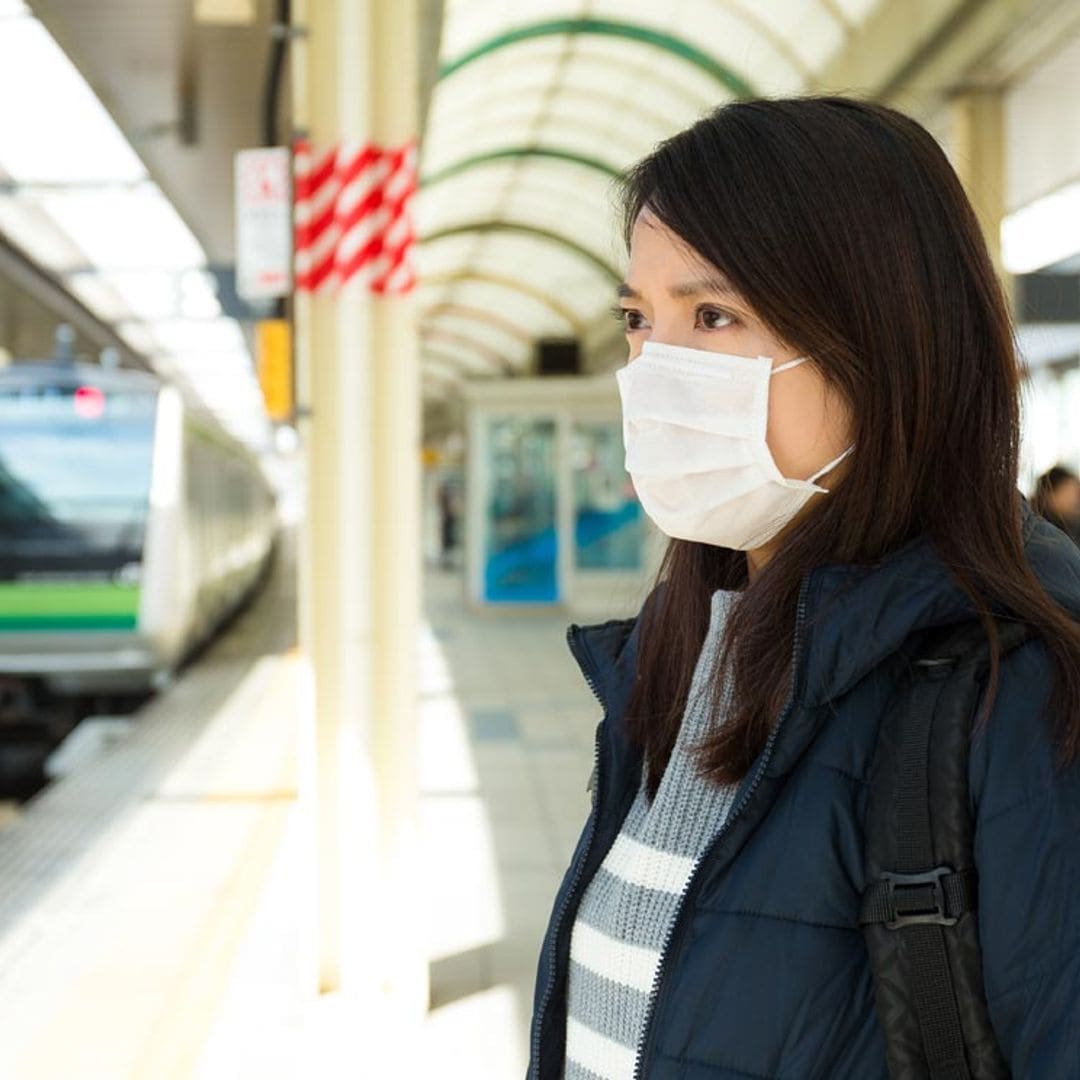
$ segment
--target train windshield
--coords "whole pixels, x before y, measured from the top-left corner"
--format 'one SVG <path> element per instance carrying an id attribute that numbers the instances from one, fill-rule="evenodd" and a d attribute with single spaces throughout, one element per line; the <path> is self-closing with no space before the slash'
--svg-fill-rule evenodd
<path id="1" fill-rule="evenodd" d="M 115 551 L 136 557 L 141 549 L 149 503 L 156 393 L 104 392 L 93 386 L 55 388 L 35 386 L 16 390 L 0 389 L 0 546 L 24 541 L 54 547 Z"/>

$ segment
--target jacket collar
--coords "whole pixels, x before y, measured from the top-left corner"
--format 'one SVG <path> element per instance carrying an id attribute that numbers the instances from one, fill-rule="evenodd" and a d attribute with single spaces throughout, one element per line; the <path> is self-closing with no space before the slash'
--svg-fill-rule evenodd
<path id="1" fill-rule="evenodd" d="M 816 568 L 804 581 L 806 605 L 800 658 L 800 704 L 812 708 L 839 698 L 901 646 L 915 632 L 974 617 L 976 610 L 926 536 L 919 537 L 873 565 L 833 565 Z M 637 618 L 571 629 L 569 637 L 572 651 L 608 713 L 617 713 L 625 706 L 636 668 Z M 1080 553 L 1071 540 L 1033 513 L 1024 501 L 1022 529 L 1028 564 L 1053 598 L 1080 618 Z"/>

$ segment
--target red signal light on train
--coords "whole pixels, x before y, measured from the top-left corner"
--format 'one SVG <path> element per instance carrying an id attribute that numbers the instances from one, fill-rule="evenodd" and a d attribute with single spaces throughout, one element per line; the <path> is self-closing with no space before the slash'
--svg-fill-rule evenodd
<path id="1" fill-rule="evenodd" d="M 97 419 L 103 416 L 105 409 L 105 397 L 102 391 L 96 387 L 88 386 L 82 386 L 75 390 L 73 397 L 74 410 L 78 416 L 84 419 Z"/>

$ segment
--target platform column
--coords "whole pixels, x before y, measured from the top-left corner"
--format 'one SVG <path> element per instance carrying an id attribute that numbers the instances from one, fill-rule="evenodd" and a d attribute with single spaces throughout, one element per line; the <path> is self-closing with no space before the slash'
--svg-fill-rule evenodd
<path id="1" fill-rule="evenodd" d="M 417 884 L 414 671 L 419 583 L 418 392 L 416 331 L 411 298 L 374 298 L 358 278 L 333 296 L 296 297 L 298 396 L 307 461 L 308 498 L 301 571 L 301 639 L 311 667 L 318 880 L 318 981 L 320 991 L 363 1001 L 373 995 L 416 1019 L 427 1006 L 425 939 L 412 911 L 422 896 Z M 416 0 L 294 0 L 294 123 L 318 149 L 349 140 L 397 144 L 415 135 L 418 90 Z M 366 1011 L 356 1023 L 382 1022 Z"/>
<path id="2" fill-rule="evenodd" d="M 1004 121 L 1003 96 L 999 89 L 971 89 L 957 94 L 950 103 L 952 125 L 951 140 L 953 163 L 971 201 L 983 230 L 993 263 L 1005 286 L 1007 295 L 1011 295 L 1011 283 L 1001 261 L 1000 227 L 1006 212 L 1006 129 Z"/>
<path id="3" fill-rule="evenodd" d="M 417 637 L 421 590 L 421 389 L 415 293 L 378 299 L 372 308 L 374 509 L 373 530 L 375 569 L 374 578 L 373 751 L 380 811 L 380 852 L 386 885 L 384 919 L 393 953 L 386 959 L 386 987 L 408 1016 L 423 1017 L 428 1003 L 426 939 L 421 915 L 426 893 L 419 845 L 417 768 Z M 397 0 L 393 3 L 373 3 L 373 133 L 379 144 L 396 147 L 417 136 L 419 122 L 420 64 L 419 0 Z"/>

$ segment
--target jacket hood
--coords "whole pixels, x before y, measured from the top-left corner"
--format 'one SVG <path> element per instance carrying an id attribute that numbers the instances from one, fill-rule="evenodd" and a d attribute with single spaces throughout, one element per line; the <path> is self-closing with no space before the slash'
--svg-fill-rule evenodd
<path id="1" fill-rule="evenodd" d="M 816 568 L 805 579 L 805 646 L 798 697 L 804 706 L 815 707 L 840 697 L 900 647 L 911 634 L 975 617 L 976 608 L 926 536 L 918 537 L 873 565 L 833 565 Z M 639 620 L 631 619 L 571 630 L 571 644 L 582 667 L 608 712 L 625 704 L 634 672 Z M 1022 501 L 1024 548 L 1030 567 L 1052 598 L 1080 619 L 1080 554 L 1074 542 L 1035 513 Z"/>

